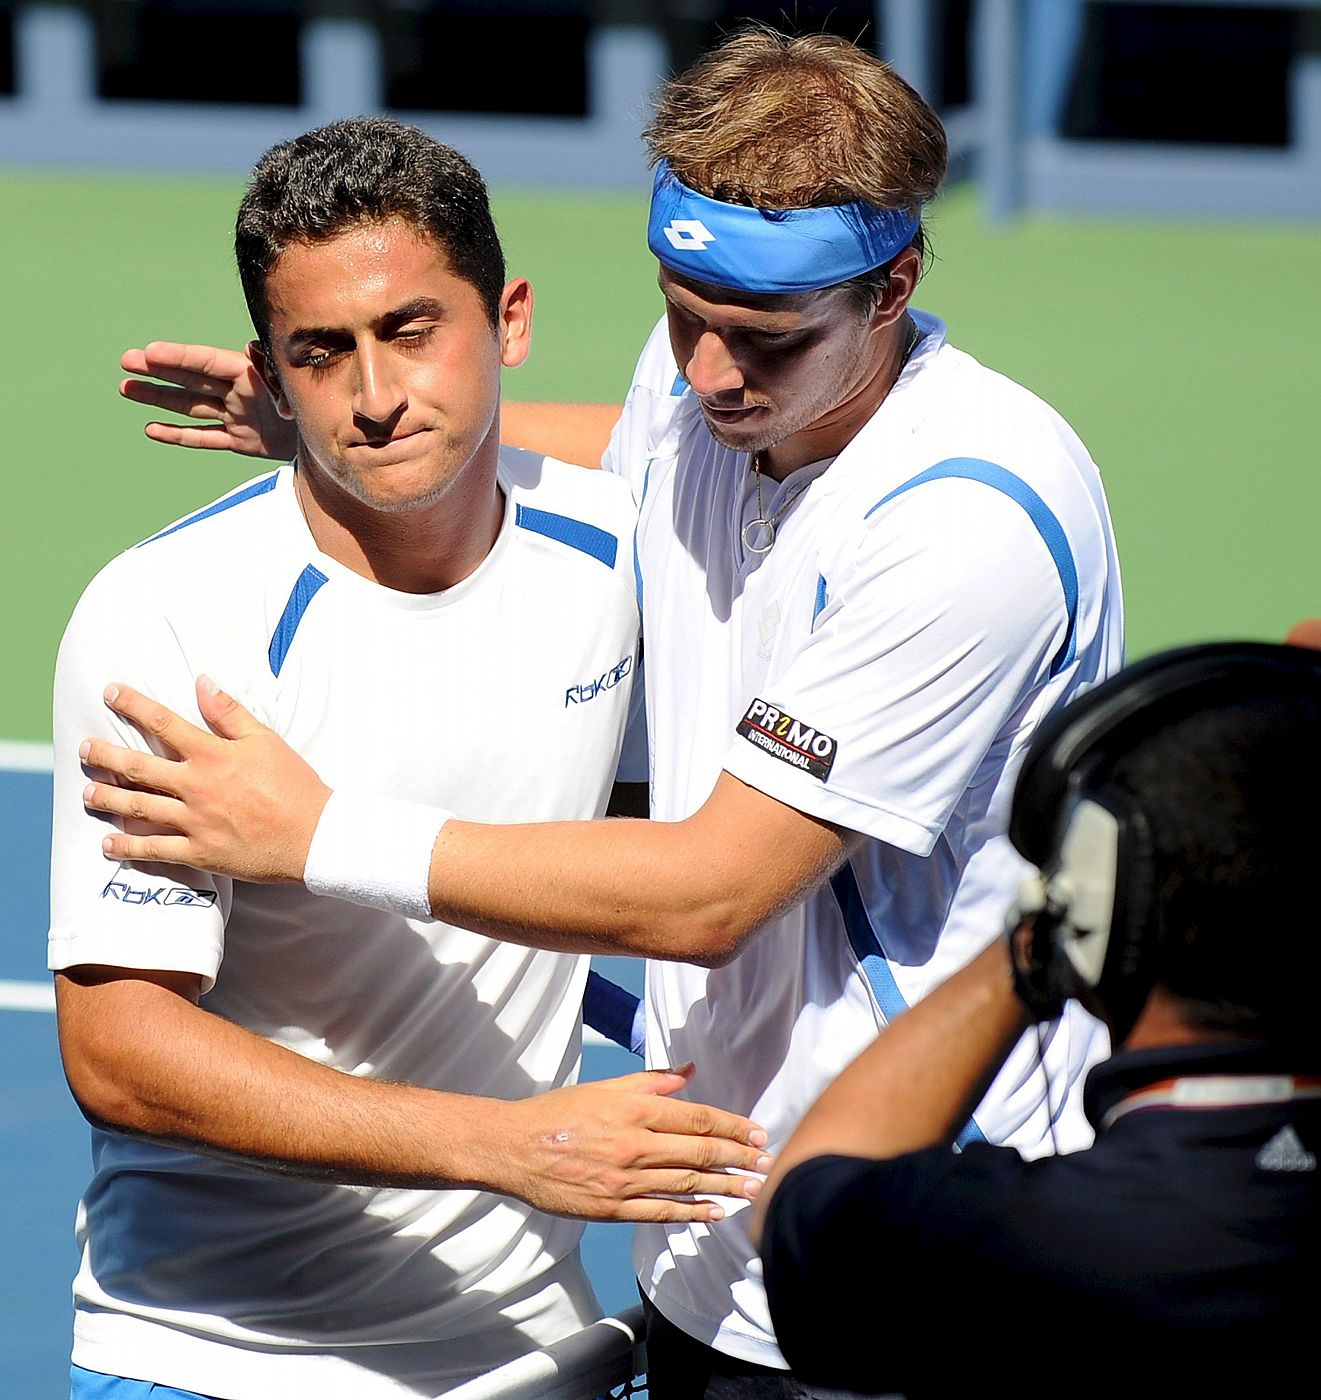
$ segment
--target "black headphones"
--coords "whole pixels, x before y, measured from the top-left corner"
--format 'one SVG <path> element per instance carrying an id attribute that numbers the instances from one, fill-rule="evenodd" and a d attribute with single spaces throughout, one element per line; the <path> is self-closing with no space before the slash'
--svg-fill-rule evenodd
<path id="1" fill-rule="evenodd" d="M 1009 827 L 1011 843 L 1039 872 L 1026 880 L 1007 917 L 1018 994 L 1036 1021 L 1055 1019 L 1067 998 L 1075 998 L 1108 1022 L 1116 1045 L 1128 1035 L 1157 978 L 1158 912 L 1153 886 L 1150 833 L 1146 815 L 1129 795 L 1108 782 L 1115 763 L 1143 739 L 1172 722 L 1219 705 L 1269 697 L 1321 696 L 1321 651 L 1291 646 L 1243 642 L 1191 646 L 1154 655 L 1123 670 L 1045 719 L 1031 741 L 1014 792 Z M 1015 933 L 1030 918 L 1030 932 Z"/>

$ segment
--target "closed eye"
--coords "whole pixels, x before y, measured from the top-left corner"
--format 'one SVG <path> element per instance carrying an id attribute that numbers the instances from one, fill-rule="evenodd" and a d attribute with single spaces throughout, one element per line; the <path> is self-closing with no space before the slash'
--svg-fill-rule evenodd
<path id="1" fill-rule="evenodd" d="M 437 328 L 433 322 L 424 324 L 414 324 L 402 327 L 392 332 L 389 338 L 392 342 L 399 344 L 408 349 L 421 348 L 431 337 Z"/>
<path id="2" fill-rule="evenodd" d="M 342 351 L 329 347 L 316 347 L 304 351 L 294 360 L 294 364 L 315 370 L 321 370 L 329 366 Z"/>

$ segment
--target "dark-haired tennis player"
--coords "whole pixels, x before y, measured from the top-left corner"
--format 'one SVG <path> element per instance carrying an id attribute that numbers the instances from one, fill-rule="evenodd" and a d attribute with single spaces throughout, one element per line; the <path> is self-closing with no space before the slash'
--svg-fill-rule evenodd
<path id="1" fill-rule="evenodd" d="M 392 121 L 354 121 L 319 130 L 264 155 L 238 213 L 236 245 L 267 384 L 300 435 L 295 461 L 176 523 L 110 563 L 82 596 L 61 648 L 56 689 L 56 804 L 50 945 L 65 1071 L 94 1132 L 95 1174 L 81 1205 L 74 1355 L 77 1400 L 122 1400 L 170 1390 L 232 1400 L 379 1400 L 430 1397 L 577 1330 L 597 1315 L 570 1218 L 719 1219 L 711 1194 L 743 1195 L 755 1181 L 721 1171 L 767 1164 L 747 1120 L 672 1097 L 691 1077 L 683 1070 L 575 1087 L 586 960 L 492 941 L 458 923 L 431 921 L 425 898 L 425 846 L 394 816 L 372 838 L 395 859 L 411 839 L 422 875 L 412 907 L 390 911 L 134 861 L 104 865 L 106 822 L 84 808 L 79 739 L 133 741 L 138 762 L 170 746 L 136 738 L 102 700 L 111 673 L 187 711 L 199 670 L 221 674 L 272 727 L 338 783 L 390 793 L 402 810 L 443 800 L 498 821 L 602 816 L 615 773 L 636 653 L 632 496 L 622 482 L 498 446 L 499 372 L 527 353 L 532 292 L 505 272 L 480 175 L 458 153 Z"/>

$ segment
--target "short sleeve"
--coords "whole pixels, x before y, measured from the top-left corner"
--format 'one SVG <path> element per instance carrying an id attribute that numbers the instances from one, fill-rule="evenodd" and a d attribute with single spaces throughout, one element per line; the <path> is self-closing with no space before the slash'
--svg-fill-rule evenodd
<path id="1" fill-rule="evenodd" d="M 636 501 L 641 501 L 646 468 L 673 418 L 675 406 L 688 387 L 678 370 L 669 343 L 666 321 L 662 318 L 651 334 L 639 358 L 625 403 L 602 460 L 602 468 L 628 479 Z"/>
<path id="2" fill-rule="evenodd" d="M 55 971 L 88 964 L 196 973 L 209 991 L 220 964 L 233 882 L 183 868 L 108 862 L 100 844 L 117 819 L 87 811 L 81 797 L 89 775 L 78 759 L 78 747 L 85 738 L 102 738 L 120 746 L 147 750 L 147 740 L 106 706 L 102 693 L 110 681 L 126 682 L 198 724 L 193 676 L 167 619 L 143 605 L 144 588 L 125 578 L 125 571 L 113 564 L 94 581 L 79 603 L 62 641 L 56 671 L 54 714 L 54 805 L 51 872 L 51 919 L 47 964 Z"/>
<path id="3" fill-rule="evenodd" d="M 1068 605 L 1054 557 L 1026 513 L 1010 498 L 975 482 L 942 479 L 905 493 L 868 517 L 849 548 L 824 561 L 814 597 L 800 602 L 815 609 L 811 629 L 774 667 L 739 727 L 724 766 L 735 776 L 789 806 L 919 855 L 927 856 L 1006 723 L 1047 676 L 1069 627 Z"/>

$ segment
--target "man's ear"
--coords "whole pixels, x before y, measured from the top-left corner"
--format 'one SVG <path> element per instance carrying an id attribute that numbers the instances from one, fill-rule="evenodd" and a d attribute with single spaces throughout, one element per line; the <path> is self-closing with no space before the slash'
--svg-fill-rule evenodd
<path id="1" fill-rule="evenodd" d="M 502 365 L 512 368 L 521 365 L 526 359 L 530 350 L 531 326 L 534 297 L 530 282 L 522 277 L 513 279 L 506 284 L 501 294 L 498 330 L 500 337 Z"/>
<path id="2" fill-rule="evenodd" d="M 873 328 L 881 329 L 896 324 L 907 310 L 915 291 L 922 272 L 922 258 L 917 249 L 911 245 L 895 256 L 890 265 L 888 283 L 884 291 L 878 299 L 872 318 Z"/>
<path id="3" fill-rule="evenodd" d="M 259 340 L 252 340 L 247 346 L 248 357 L 271 397 L 279 416 L 293 422 L 294 414 L 284 391 L 272 358 Z"/>

